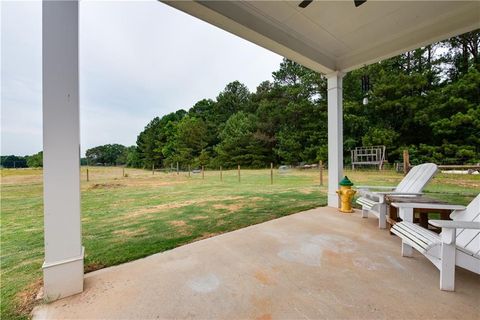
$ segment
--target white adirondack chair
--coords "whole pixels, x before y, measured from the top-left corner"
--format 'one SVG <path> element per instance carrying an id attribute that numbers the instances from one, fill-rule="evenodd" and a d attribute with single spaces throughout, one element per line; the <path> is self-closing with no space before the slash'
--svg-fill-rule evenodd
<path id="1" fill-rule="evenodd" d="M 358 186 L 360 197 L 355 201 L 362 206 L 362 217 L 367 218 L 369 213 L 375 215 L 379 220 L 379 228 L 386 228 L 386 221 L 387 205 L 385 202 L 385 195 L 406 196 L 417 196 L 422 195 L 422 191 L 425 186 L 431 179 L 437 171 L 437 165 L 432 163 L 428 163 L 420 165 L 414 166 L 396 187 L 362 186 Z M 380 190 L 390 190 L 388 191 L 375 191 L 375 189 Z"/>
<path id="2" fill-rule="evenodd" d="M 402 240 L 402 256 L 412 256 L 412 247 L 421 253 L 431 261 L 440 271 L 440 290 L 454 291 L 455 287 L 455 265 L 471 271 L 480 275 L 480 194 L 463 210 L 456 210 L 449 216 L 454 221 L 440 220 L 429 220 L 430 224 L 437 227 L 441 227 L 442 231 L 440 235 L 407 221 L 404 221 L 396 224 L 392 227 L 391 232 L 399 236 Z M 423 208 L 428 208 L 429 204 L 417 203 L 414 207 Z M 449 205 L 445 205 L 445 209 L 449 209 Z"/>

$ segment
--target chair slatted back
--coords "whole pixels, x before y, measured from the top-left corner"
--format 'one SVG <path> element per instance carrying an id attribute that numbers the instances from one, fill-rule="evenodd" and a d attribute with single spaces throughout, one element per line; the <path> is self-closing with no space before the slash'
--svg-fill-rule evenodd
<path id="1" fill-rule="evenodd" d="M 480 230 L 476 229 L 456 229 L 456 242 L 457 246 L 464 248 L 469 251 L 475 254 L 480 255 Z M 453 212 L 450 216 L 451 219 L 457 221 L 471 221 L 480 222 L 480 193 L 467 207 L 465 210 L 458 210 Z"/>
<path id="2" fill-rule="evenodd" d="M 394 191 L 400 192 L 404 192 L 417 193 L 421 192 L 426 185 L 432 178 L 435 174 L 437 170 L 437 165 L 432 163 L 428 163 L 414 166 L 398 185 Z"/>

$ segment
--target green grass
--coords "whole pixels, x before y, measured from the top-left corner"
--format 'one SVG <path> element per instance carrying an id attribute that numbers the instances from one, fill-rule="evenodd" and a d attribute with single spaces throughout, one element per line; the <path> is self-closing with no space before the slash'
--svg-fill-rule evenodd
<path id="1" fill-rule="evenodd" d="M 128 177 L 122 177 L 122 170 L 118 168 L 90 168 L 90 182 L 85 182 L 85 167 L 82 171 L 82 221 L 83 243 L 86 250 L 85 267 L 88 271 L 137 259 L 155 253 L 171 249 L 190 242 L 326 204 L 326 187 L 319 187 L 318 171 L 291 171 L 281 174 L 275 171 L 274 184 L 270 185 L 270 170 L 242 170 L 241 182 L 239 184 L 236 170 L 223 172 L 223 183 L 219 177 L 219 172 L 207 171 L 203 181 L 200 173 L 196 175 L 159 173 L 127 169 Z M 2 170 L 1 199 L 1 318 L 6 319 L 27 319 L 32 295 L 40 285 L 43 256 L 43 229 L 42 170 Z M 432 196 L 463 204 L 467 203 L 479 192 L 480 176 L 449 176 L 440 174 L 429 185 L 426 191 Z M 403 176 L 392 172 L 346 172 L 356 185 L 368 184 L 395 185 Z"/>

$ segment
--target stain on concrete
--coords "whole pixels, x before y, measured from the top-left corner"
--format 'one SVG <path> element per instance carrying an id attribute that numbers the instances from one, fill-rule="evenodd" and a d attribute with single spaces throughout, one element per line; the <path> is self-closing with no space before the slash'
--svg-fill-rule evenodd
<path id="1" fill-rule="evenodd" d="M 327 250 L 326 249 L 323 253 L 322 257 L 322 261 L 327 264 L 331 267 L 336 268 L 338 272 L 342 271 L 343 272 L 348 269 L 344 268 L 352 264 L 351 259 L 352 255 L 351 254 L 347 254 L 339 253 L 333 251 Z"/>
<path id="2" fill-rule="evenodd" d="M 385 268 L 385 265 L 380 263 L 373 262 L 373 261 L 366 257 L 354 257 L 352 261 L 354 266 L 361 269 L 364 269 L 372 271 L 377 270 L 384 268 Z"/>
<path id="3" fill-rule="evenodd" d="M 399 270 L 405 270 L 405 267 L 395 258 L 391 256 L 385 256 L 385 259 L 395 268 Z"/>
<path id="4" fill-rule="evenodd" d="M 188 285 L 193 291 L 201 293 L 209 293 L 214 291 L 219 287 L 220 283 L 220 281 L 216 275 L 212 273 L 203 276 L 197 277 L 188 281 Z"/>
<path id="5" fill-rule="evenodd" d="M 318 235 L 312 237 L 310 241 L 321 246 L 324 250 L 328 250 L 333 251 L 337 253 L 350 253 L 355 251 L 357 247 L 357 244 L 349 238 L 340 235 L 326 234 Z"/>
<path id="6" fill-rule="evenodd" d="M 321 264 L 322 253 L 322 249 L 319 245 L 308 243 L 302 243 L 299 248 L 284 249 L 278 252 L 278 256 L 283 259 L 287 261 L 294 262 L 302 264 L 309 266 L 320 266 Z"/>
<path id="7" fill-rule="evenodd" d="M 264 285 L 271 285 L 275 283 L 275 282 L 269 274 L 263 271 L 260 270 L 255 272 L 254 277 L 255 277 L 257 281 Z"/>
<path id="8" fill-rule="evenodd" d="M 253 319 L 257 319 L 266 320 L 272 319 L 271 312 L 272 305 L 272 301 L 268 297 L 264 297 L 252 296 L 251 299 L 252 304 L 254 308 L 254 314 L 257 315 L 249 318 Z"/>
<path id="9" fill-rule="evenodd" d="M 310 236 L 298 240 L 296 246 L 290 246 L 279 251 L 277 255 L 283 259 L 292 262 L 300 263 L 309 266 L 320 266 L 324 252 L 328 251 L 345 254 L 346 253 L 351 253 L 355 251 L 357 247 L 356 243 L 345 237 L 339 235 L 325 234 Z"/>
<path id="10" fill-rule="evenodd" d="M 271 314 L 264 314 L 258 317 L 256 317 L 256 320 L 271 320 L 272 318 Z"/>
<path id="11" fill-rule="evenodd" d="M 189 257 L 178 257 L 177 259 L 173 259 L 166 261 L 161 265 L 161 269 L 164 270 L 171 272 L 174 271 L 180 271 L 191 270 L 197 266 L 198 262 L 199 261 L 192 256 L 187 256 Z"/>

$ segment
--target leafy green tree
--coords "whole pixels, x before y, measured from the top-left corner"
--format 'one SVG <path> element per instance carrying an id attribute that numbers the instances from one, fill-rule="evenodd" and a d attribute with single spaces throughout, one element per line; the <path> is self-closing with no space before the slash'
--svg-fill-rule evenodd
<path id="1" fill-rule="evenodd" d="M 218 137 L 219 131 L 219 127 L 220 123 L 216 116 L 215 111 L 215 106 L 216 102 L 210 99 L 204 99 L 199 101 L 188 111 L 188 115 L 195 118 L 203 120 L 206 127 L 206 137 L 207 149 L 211 151 L 215 145 L 219 142 Z"/>
<path id="2" fill-rule="evenodd" d="M 88 149 L 85 154 L 89 164 L 92 165 L 109 165 L 126 164 L 126 147 L 122 145 L 118 144 L 108 144 L 100 146 Z"/>
<path id="3" fill-rule="evenodd" d="M 210 156 L 208 152 L 204 149 L 203 149 L 195 160 L 194 165 L 197 166 L 205 166 L 209 164 L 210 162 Z"/>
<path id="4" fill-rule="evenodd" d="M 479 29 L 457 36 L 443 42 L 445 46 L 448 50 L 445 55 L 445 61 L 448 65 L 447 72 L 450 79 L 455 80 L 468 72 L 470 68 L 474 68 L 478 71 L 480 71 L 480 54 L 479 50 L 480 46 L 480 30 Z"/>
<path id="5" fill-rule="evenodd" d="M 9 155 L 7 156 L 1 156 L 0 159 L 0 166 L 4 168 L 26 168 L 27 166 L 27 161 L 25 157 L 22 157 L 13 155 Z"/>
<path id="6" fill-rule="evenodd" d="M 160 118 L 156 117 L 150 121 L 142 132 L 138 135 L 137 140 L 137 148 L 139 157 L 142 162 L 144 166 L 150 167 L 156 164 L 158 165 L 162 157 L 161 152 L 158 152 L 158 146 L 161 142 L 159 133 L 161 124 L 160 123 Z"/>
<path id="7" fill-rule="evenodd" d="M 131 146 L 126 148 L 126 160 L 125 164 L 129 167 L 140 168 L 144 165 L 143 164 L 140 158 L 140 155 L 136 146 Z"/>
<path id="8" fill-rule="evenodd" d="M 235 81 L 228 84 L 225 88 L 217 97 L 216 102 L 213 109 L 215 116 L 214 121 L 219 128 L 220 133 L 223 127 L 228 119 L 234 114 L 240 111 L 251 112 L 250 99 L 250 93 L 247 87 L 243 84 L 238 81 Z"/>
<path id="9" fill-rule="evenodd" d="M 182 110 L 176 111 L 178 112 L 168 114 L 160 118 L 157 117 L 153 119 L 137 137 L 137 149 L 138 155 L 144 167 L 150 168 L 153 165 L 159 167 L 166 164 L 165 162 L 167 157 L 171 156 L 174 140 L 176 127 L 176 123 L 182 119 L 186 115 L 186 111 Z"/>
<path id="10" fill-rule="evenodd" d="M 207 128 L 203 120 L 199 118 L 197 118 L 187 115 L 177 123 L 176 122 L 175 134 L 172 140 L 171 145 L 164 154 L 168 162 L 172 163 L 177 161 L 184 164 L 188 164 L 192 163 L 193 159 L 197 158 L 207 145 Z"/>
<path id="11" fill-rule="evenodd" d="M 368 146 L 387 145 L 391 146 L 397 140 L 399 135 L 393 130 L 388 128 L 374 127 L 366 132 L 362 139 L 363 145 Z"/>
<path id="12" fill-rule="evenodd" d="M 239 164 L 242 165 L 248 165 L 250 158 L 247 151 L 247 147 L 249 146 L 251 138 L 254 132 L 255 120 L 253 115 L 240 111 L 230 117 L 227 121 L 220 135 L 221 141 L 217 146 L 216 149 L 220 163 L 222 163 L 224 167 L 233 167 Z"/>
<path id="13" fill-rule="evenodd" d="M 273 73 L 274 81 L 274 85 L 280 93 L 276 102 L 277 106 L 280 110 L 281 116 L 280 124 L 276 131 L 276 144 L 274 149 L 280 161 L 290 164 L 297 164 L 301 162 L 316 162 L 322 145 L 327 143 L 327 124 L 326 81 L 324 77 L 294 62 L 285 59 L 281 64 L 279 70 Z"/>
<path id="14" fill-rule="evenodd" d="M 34 168 L 39 167 L 43 167 L 43 151 L 41 151 L 33 155 L 27 157 L 27 163 L 28 167 L 32 167 Z"/>

